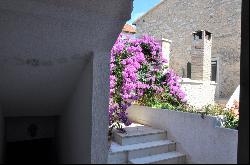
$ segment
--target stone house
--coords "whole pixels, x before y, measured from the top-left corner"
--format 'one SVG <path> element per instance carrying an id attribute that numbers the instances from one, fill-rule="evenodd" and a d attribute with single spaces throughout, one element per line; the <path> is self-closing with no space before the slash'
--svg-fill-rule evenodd
<path id="1" fill-rule="evenodd" d="M 162 0 L 161 2 L 135 21 L 133 24 L 136 25 L 136 30 L 138 35 L 147 34 L 151 35 L 160 40 L 163 38 L 171 39 L 170 67 L 174 69 L 179 75 L 185 78 L 192 78 L 191 72 L 192 72 L 191 53 L 192 39 L 192 32 L 199 30 L 206 30 L 212 33 L 213 37 L 211 67 L 211 80 L 217 82 L 215 98 L 229 98 L 240 83 L 240 59 L 241 25 L 241 0 L 181 0 Z"/>

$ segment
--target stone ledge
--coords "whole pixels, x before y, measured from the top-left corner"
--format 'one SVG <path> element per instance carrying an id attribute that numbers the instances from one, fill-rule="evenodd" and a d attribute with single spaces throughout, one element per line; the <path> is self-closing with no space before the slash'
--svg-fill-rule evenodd
<path id="1" fill-rule="evenodd" d="M 196 85 L 205 84 L 216 85 L 218 84 L 214 81 L 208 81 L 198 80 L 194 80 L 187 78 L 182 78 L 182 81 L 179 82 L 182 84 L 198 84 Z"/>
<path id="2" fill-rule="evenodd" d="M 163 41 L 167 42 L 172 43 L 172 40 L 166 39 L 167 38 L 162 38 L 161 41 Z"/>
<path id="3" fill-rule="evenodd" d="M 205 82 L 201 80 L 192 80 L 188 78 L 183 78 L 182 81 L 179 82 L 182 84 L 190 84 L 188 83 L 193 84 L 202 84 Z"/>

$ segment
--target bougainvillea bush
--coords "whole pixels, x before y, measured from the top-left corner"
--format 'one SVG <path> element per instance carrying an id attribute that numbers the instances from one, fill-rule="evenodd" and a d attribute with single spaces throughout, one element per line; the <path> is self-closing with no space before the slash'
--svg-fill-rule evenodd
<path id="1" fill-rule="evenodd" d="M 111 51 L 110 72 L 110 88 L 109 111 L 109 122 L 110 126 L 116 124 L 120 127 L 119 122 L 129 126 L 132 123 L 128 120 L 126 111 L 131 104 L 136 104 L 150 106 L 157 106 L 159 104 L 164 104 L 165 108 L 174 108 L 186 103 L 185 94 L 181 88 L 179 82 L 180 77 L 179 77 L 171 70 L 167 68 L 167 61 L 163 58 L 160 44 L 153 38 L 149 36 L 144 36 L 141 38 L 130 38 L 127 36 L 120 35 Z"/>

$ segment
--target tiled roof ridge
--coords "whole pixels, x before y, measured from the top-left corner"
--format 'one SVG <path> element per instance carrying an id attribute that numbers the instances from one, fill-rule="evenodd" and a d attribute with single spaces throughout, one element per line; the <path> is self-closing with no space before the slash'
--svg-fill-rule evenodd
<path id="1" fill-rule="evenodd" d="M 131 25 L 129 24 L 125 24 L 122 30 L 123 32 L 132 33 L 132 34 L 136 33 L 136 29 Z"/>

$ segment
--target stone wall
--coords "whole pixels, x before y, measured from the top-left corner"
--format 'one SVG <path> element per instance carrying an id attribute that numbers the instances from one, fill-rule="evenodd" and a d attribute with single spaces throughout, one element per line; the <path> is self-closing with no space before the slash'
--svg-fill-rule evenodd
<path id="1" fill-rule="evenodd" d="M 210 104 L 214 104 L 215 93 L 216 87 L 217 84 L 213 82 L 209 81 L 189 80 L 191 79 L 185 78 L 183 78 L 182 82 L 180 82 L 181 85 L 185 92 L 187 96 L 187 103 L 198 108 L 200 108 L 203 106 L 209 105 Z"/>
<path id="2" fill-rule="evenodd" d="M 217 81 L 219 85 L 217 89 L 219 97 L 223 98 L 228 97 L 231 95 L 239 84 L 240 76 L 240 49 L 241 27 L 241 0 L 181 0 L 183 1 L 175 0 L 165 0 L 160 4 L 135 22 L 138 35 L 147 34 L 154 36 L 158 39 L 165 38 L 172 40 L 172 51 L 170 57 L 170 66 L 181 76 L 186 77 L 187 69 L 187 62 L 191 61 L 191 52 L 192 32 L 202 29 L 207 30 L 213 34 L 212 57 L 217 57 L 219 61 L 218 62 L 219 73 Z"/>

